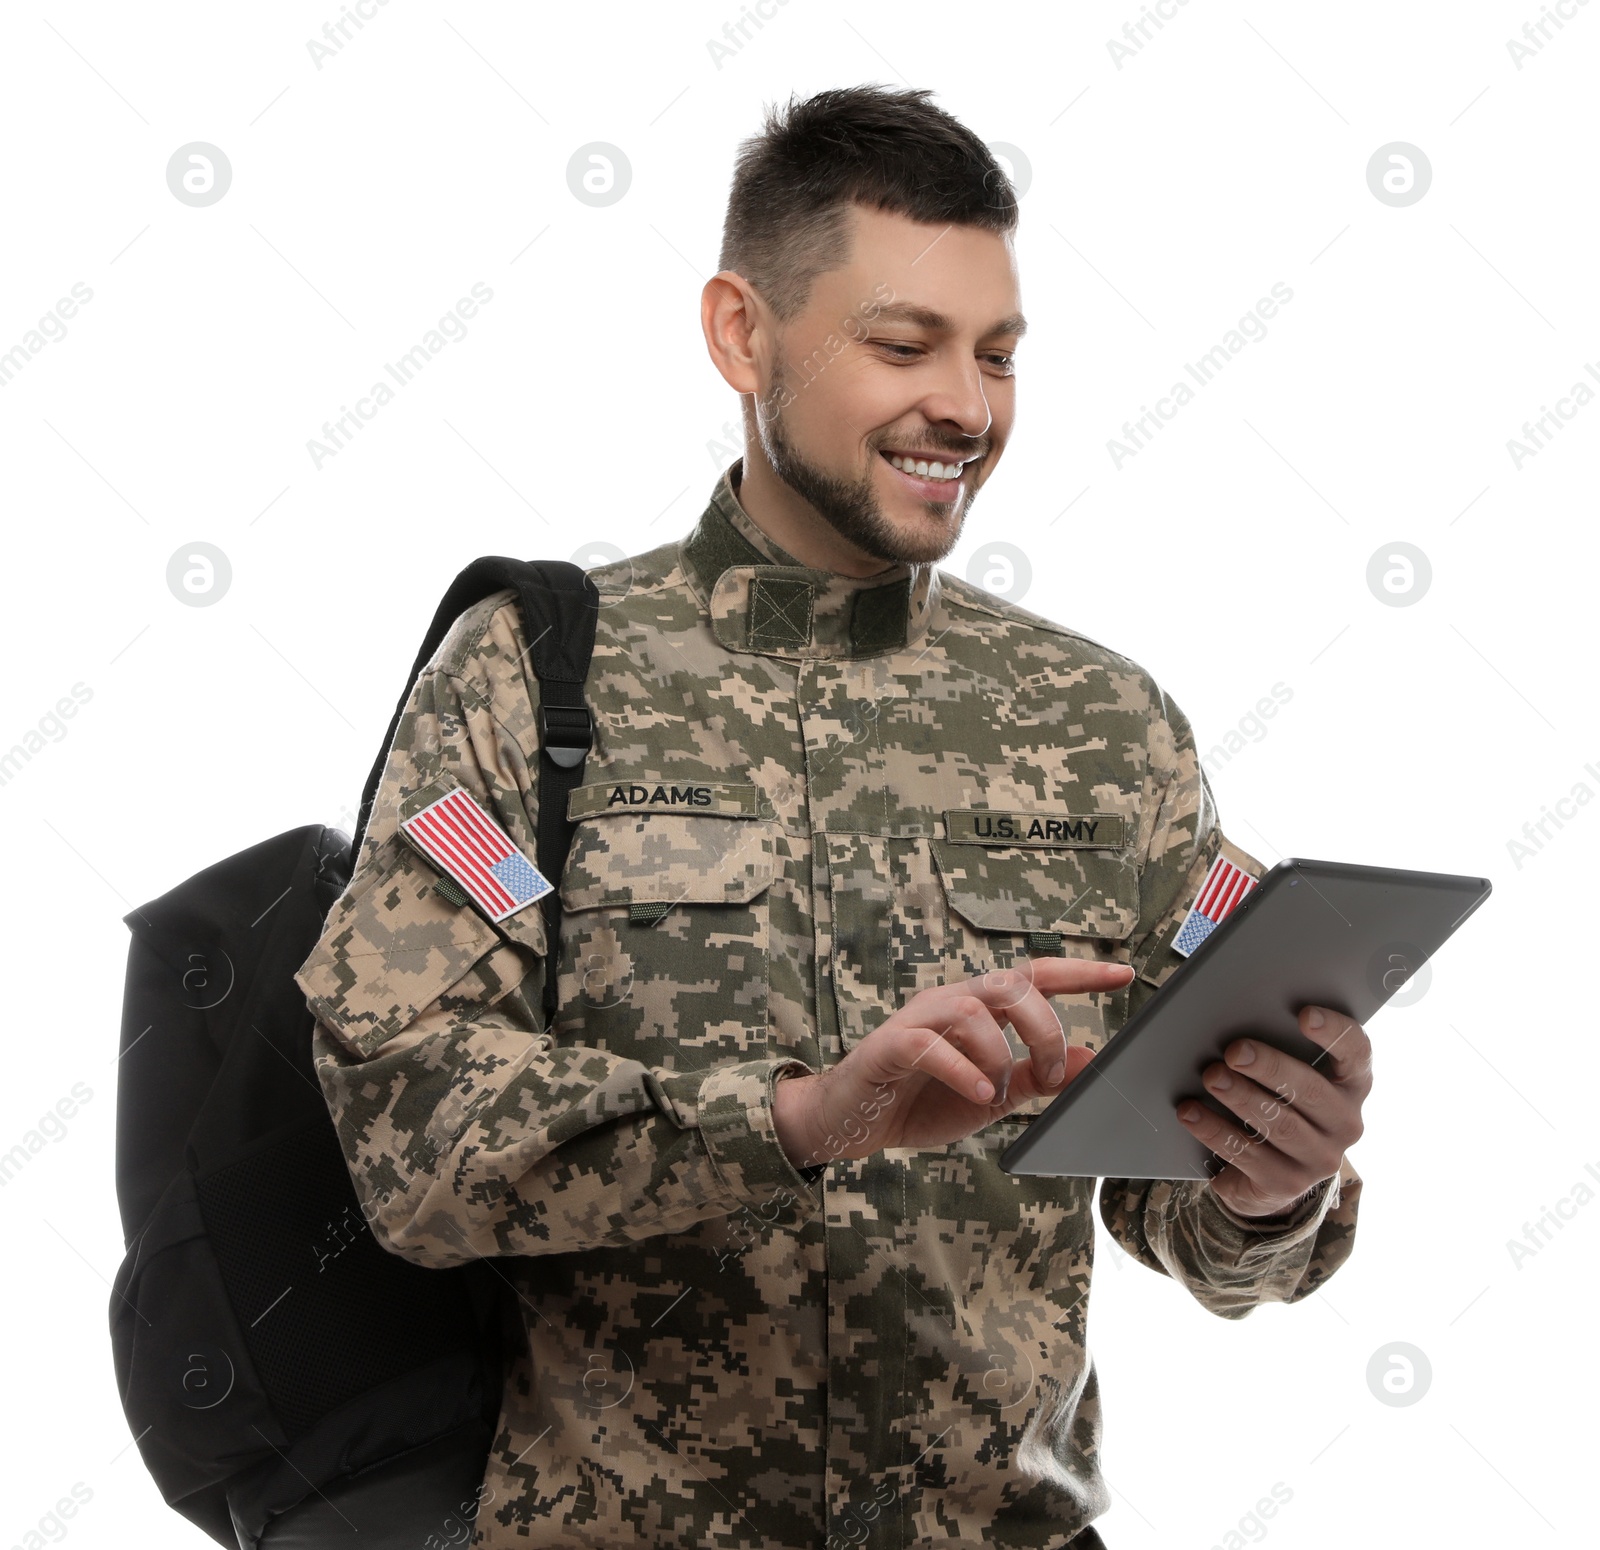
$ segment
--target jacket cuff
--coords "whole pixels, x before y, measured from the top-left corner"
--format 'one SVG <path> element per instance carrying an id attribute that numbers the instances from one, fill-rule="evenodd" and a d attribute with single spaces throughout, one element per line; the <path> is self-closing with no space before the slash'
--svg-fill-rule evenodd
<path id="1" fill-rule="evenodd" d="M 1324 1180 L 1283 1220 L 1242 1217 L 1228 1208 L 1208 1185 L 1204 1187 L 1200 1200 L 1201 1226 L 1207 1237 L 1236 1264 L 1269 1258 L 1316 1235 L 1325 1216 L 1338 1200 L 1338 1175 Z"/>
<path id="2" fill-rule="evenodd" d="M 797 1221 L 808 1217 L 821 1207 L 821 1185 L 798 1170 L 779 1144 L 774 1115 L 774 1087 L 779 1077 L 815 1074 L 802 1060 L 779 1058 L 718 1065 L 703 1073 L 684 1073 L 666 1078 L 661 1084 L 682 1108 L 691 1107 L 716 1175 L 726 1189 L 731 1211 L 743 1206 L 768 1207 L 774 1202 L 794 1209 Z M 696 1087 L 687 1105 L 682 1102 L 688 1085 Z"/>

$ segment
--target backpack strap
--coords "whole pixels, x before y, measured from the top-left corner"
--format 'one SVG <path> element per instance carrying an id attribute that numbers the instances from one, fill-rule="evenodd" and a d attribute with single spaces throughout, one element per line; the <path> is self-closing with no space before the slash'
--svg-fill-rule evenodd
<path id="1" fill-rule="evenodd" d="M 526 565 L 517 584 L 533 669 L 539 681 L 540 701 L 538 723 L 540 750 L 538 778 L 537 866 L 552 885 L 558 885 L 576 827 L 567 817 L 568 796 L 582 778 L 584 761 L 593 743 L 593 717 L 583 694 L 595 639 L 599 600 L 595 585 L 575 563 L 542 560 Z M 546 926 L 547 960 L 544 989 L 546 1027 L 552 1026 L 556 1012 L 560 911 L 559 886 L 554 886 L 539 902 Z"/>
<path id="2" fill-rule="evenodd" d="M 578 565 L 562 561 L 523 561 L 491 555 L 473 561 L 455 578 L 435 611 L 363 791 L 352 850 L 353 863 L 359 856 L 383 771 L 412 688 L 461 614 L 488 595 L 510 588 L 518 597 L 531 667 L 539 683 L 538 731 L 541 750 L 538 765 L 537 867 L 555 885 L 559 880 L 575 827 L 567 818 L 567 797 L 581 778 L 584 760 L 593 743 L 593 721 L 583 691 L 592 656 L 599 606 L 598 590 Z M 539 901 L 546 928 L 547 952 L 544 1002 L 547 1022 L 553 1020 L 556 1002 L 560 915 L 559 889 L 554 887 Z"/>

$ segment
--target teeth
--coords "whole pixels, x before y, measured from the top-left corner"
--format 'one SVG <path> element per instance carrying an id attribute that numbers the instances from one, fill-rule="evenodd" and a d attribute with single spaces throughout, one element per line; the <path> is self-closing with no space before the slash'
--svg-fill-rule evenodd
<path id="1" fill-rule="evenodd" d="M 953 479 L 958 476 L 963 466 L 961 461 L 942 462 L 908 458 L 890 453 L 887 460 L 898 470 L 924 478 Z"/>

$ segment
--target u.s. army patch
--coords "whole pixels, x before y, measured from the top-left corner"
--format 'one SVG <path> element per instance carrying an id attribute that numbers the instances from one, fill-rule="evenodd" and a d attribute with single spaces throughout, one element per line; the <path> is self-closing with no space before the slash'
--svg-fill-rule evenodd
<path id="1" fill-rule="evenodd" d="M 1007 811 L 985 810 L 947 810 L 944 815 L 949 842 L 995 846 L 1067 847 L 1076 848 L 1121 848 L 1124 843 L 1124 818 L 1118 813 L 1075 814 L 1059 810 Z"/>
<path id="2" fill-rule="evenodd" d="M 501 921 L 551 892 L 552 885 L 466 790 L 456 788 L 400 822 L 401 832 L 422 855 L 455 882 L 492 922 Z"/>

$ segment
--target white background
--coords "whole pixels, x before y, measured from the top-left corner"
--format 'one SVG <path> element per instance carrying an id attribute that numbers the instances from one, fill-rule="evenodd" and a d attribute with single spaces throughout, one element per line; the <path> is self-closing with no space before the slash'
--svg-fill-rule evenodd
<path id="1" fill-rule="evenodd" d="M 561 7 L 390 2 L 318 69 L 306 45 L 338 8 L 10 4 L 0 16 L 4 352 L 80 281 L 94 298 L 0 390 L 7 560 L 0 749 L 21 741 L 77 683 L 92 697 L 0 787 L 10 1058 L 0 1105 L 0 1152 L 81 1081 L 94 1097 L 1 1191 L 7 1381 L 0 1544 L 18 1543 L 75 1481 L 93 1490 L 71 1540 L 123 1547 L 207 1542 L 163 1506 L 129 1443 L 112 1376 L 105 1311 L 122 1245 L 111 1184 L 124 913 L 230 851 L 313 820 L 345 824 L 427 617 L 448 576 L 480 552 L 564 558 L 598 542 L 635 553 L 688 530 L 730 453 L 717 448 L 738 404 L 706 360 L 697 301 L 715 262 L 732 155 L 770 100 L 863 81 L 926 86 L 986 140 L 1020 148 L 1031 168 L 1018 243 L 1026 313 L 1016 436 L 949 568 L 1005 541 L 1028 556 L 1029 605 L 1135 657 L 1177 698 L 1210 749 L 1280 682 L 1289 703 L 1213 775 L 1227 831 L 1264 862 L 1294 853 L 1490 875 L 1494 897 L 1436 961 L 1428 993 L 1376 1020 L 1377 1080 L 1354 1161 L 1367 1182 L 1354 1257 L 1321 1294 L 1225 1323 L 1103 1243 L 1089 1332 L 1104 1384 L 1112 1550 L 1254 1541 L 1280 1546 L 1578 1544 L 1592 1522 L 1593 1301 L 1600 1209 L 1574 1192 L 1600 1154 L 1593 1118 L 1595 1016 L 1587 992 L 1600 804 L 1578 806 L 1521 858 L 1507 844 L 1580 782 L 1600 793 L 1592 676 L 1596 404 L 1518 468 L 1506 443 L 1600 362 L 1594 178 L 1600 3 L 1585 6 L 1518 69 L 1506 45 L 1539 10 L 1527 3 L 1308 6 L 1192 0 L 1118 68 L 1106 46 L 1140 6 L 788 4 L 719 67 L 708 47 L 738 3 Z M 478 282 L 494 299 L 345 449 L 316 468 L 306 444 Z M 1279 282 L 1294 298 L 1146 448 L 1117 468 L 1106 443 Z M 167 161 L 191 140 L 221 147 L 233 169 L 225 198 L 193 208 L 168 192 Z M 595 209 L 568 191 L 568 159 L 593 140 L 621 147 L 633 168 L 627 196 Z M 1392 140 L 1419 146 L 1433 167 L 1426 197 L 1394 208 L 1369 191 L 1368 159 Z M 1412 1406 L 1383 1405 L 1368 1388 L 1368 1361 L 1396 1340 L 1427 1353 L 1432 1387 Z M 232 585 L 211 607 L 184 606 L 165 582 L 170 557 L 199 541 L 226 553 Z M 1432 584 L 1410 607 L 1385 604 L 1366 584 L 1369 557 L 1399 540 L 1426 553 Z M 1564 1198 L 1572 1218 L 1518 1268 L 1507 1242 Z M 1246 1517 L 1279 1481 L 1293 1496 L 1269 1523 Z"/>

